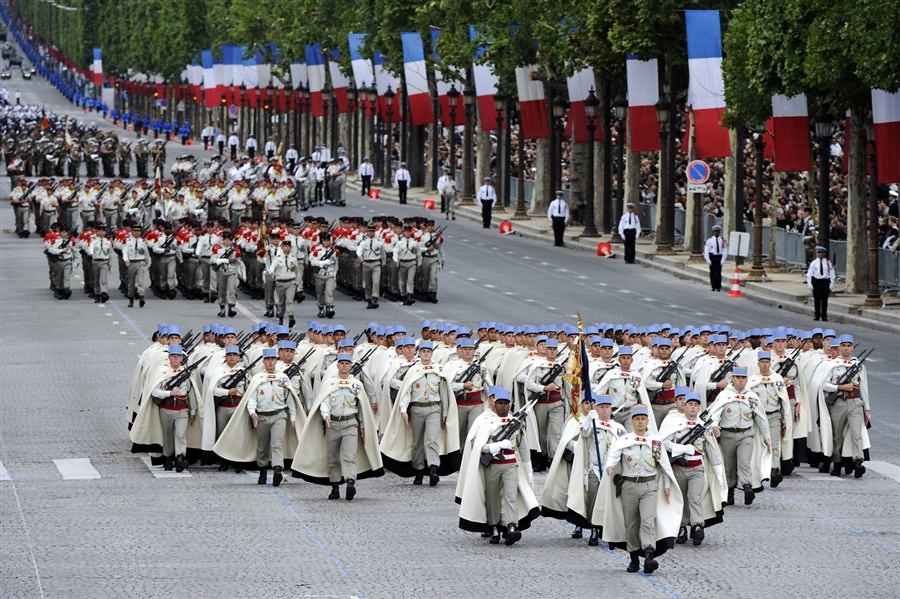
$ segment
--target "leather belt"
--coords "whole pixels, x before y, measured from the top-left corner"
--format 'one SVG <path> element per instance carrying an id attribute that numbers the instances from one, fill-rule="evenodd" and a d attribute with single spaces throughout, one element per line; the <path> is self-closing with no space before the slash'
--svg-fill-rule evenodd
<path id="1" fill-rule="evenodd" d="M 340 422 L 354 420 L 358 420 L 358 414 L 352 414 L 354 415 L 340 416 L 331 416 L 331 421 L 336 422 Z"/>
<path id="2" fill-rule="evenodd" d="M 219 404 L 219 407 L 224 408 L 237 408 L 239 404 L 239 402 L 235 402 L 237 403 L 223 403 Z"/>
<path id="3" fill-rule="evenodd" d="M 288 279 L 279 279 L 275 282 L 284 283 L 296 282 L 296 278 L 292 278 Z"/>
<path id="4" fill-rule="evenodd" d="M 429 402 L 413 402 L 409 405 L 411 406 L 418 407 L 428 407 L 438 405 L 440 405 L 441 401 L 433 401 Z"/>
<path id="5" fill-rule="evenodd" d="M 379 259 L 371 259 L 369 260 L 364 260 L 365 263 L 369 263 L 380 262 L 382 261 Z"/>
<path id="6" fill-rule="evenodd" d="M 263 416 L 269 416 L 278 414 L 287 410 L 286 406 L 285 408 L 281 408 L 273 411 L 257 411 L 257 414 Z"/>
<path id="7" fill-rule="evenodd" d="M 630 482 L 639 483 L 651 482 L 656 479 L 655 473 L 654 475 L 642 477 L 630 477 L 622 476 L 622 480 Z"/>
<path id="8" fill-rule="evenodd" d="M 729 427 L 727 428 L 721 428 L 720 430 L 724 432 L 738 433 L 742 433 L 750 430 L 750 427 L 744 428 Z"/>
<path id="9" fill-rule="evenodd" d="M 776 409 L 777 410 L 769 411 L 765 411 L 766 415 L 778 414 L 782 412 L 781 411 Z"/>

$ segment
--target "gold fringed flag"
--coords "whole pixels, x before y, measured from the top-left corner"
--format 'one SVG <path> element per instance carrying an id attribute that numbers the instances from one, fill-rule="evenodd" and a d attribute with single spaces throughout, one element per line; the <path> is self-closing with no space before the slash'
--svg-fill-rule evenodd
<path id="1" fill-rule="evenodd" d="M 578 314 L 577 325 L 579 331 L 575 351 L 570 352 L 566 373 L 566 379 L 571 388 L 570 406 L 571 412 L 576 419 L 580 420 L 581 411 L 580 406 L 582 399 L 591 397 L 588 362 L 584 334 L 584 324 L 580 314 Z"/>

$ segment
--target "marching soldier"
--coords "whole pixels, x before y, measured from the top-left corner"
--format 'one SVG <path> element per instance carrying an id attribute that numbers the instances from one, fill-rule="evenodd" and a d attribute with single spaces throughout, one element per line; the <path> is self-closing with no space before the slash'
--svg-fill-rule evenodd
<path id="1" fill-rule="evenodd" d="M 399 289 L 403 305 L 411 305 L 415 303 L 413 297 L 415 289 L 415 277 L 417 268 L 421 262 L 420 248 L 413 236 L 412 225 L 404 225 L 403 230 L 404 235 L 396 243 L 393 250 L 393 261 L 397 266 L 399 274 Z"/>
<path id="2" fill-rule="evenodd" d="M 243 397 L 246 386 L 246 377 L 233 386 L 225 387 L 226 383 L 242 370 L 240 348 L 235 345 L 225 346 L 225 368 L 216 372 L 218 375 L 213 387 L 213 399 L 215 406 L 215 417 L 216 439 L 220 437 Z M 229 465 L 227 460 L 222 460 L 219 467 L 219 471 L 226 471 Z M 241 472 L 240 464 L 234 463 L 235 472 Z"/>
<path id="3" fill-rule="evenodd" d="M 559 443 L 563 427 L 567 418 L 567 406 L 563 401 L 563 397 L 569 398 L 569 385 L 563 378 L 565 369 L 557 364 L 558 341 L 554 339 L 547 339 L 544 359 L 536 360 L 528 373 L 525 388 L 528 400 L 537 398 L 538 402 L 533 408 L 540 442 L 541 461 L 548 463 L 553 452 Z"/>
<path id="4" fill-rule="evenodd" d="M 428 220 L 423 223 L 424 230 L 419 241 L 421 260 L 421 265 L 417 273 L 421 279 L 420 292 L 424 298 L 432 303 L 437 303 L 438 279 L 438 273 L 444 262 L 442 249 L 443 243 L 443 237 L 434 231 L 435 221 Z"/>
<path id="5" fill-rule="evenodd" d="M 744 505 L 751 505 L 757 492 L 762 490 L 762 477 L 768 477 L 771 470 L 771 460 L 772 448 L 768 421 L 758 396 L 747 388 L 748 372 L 746 368 L 737 367 L 733 370 L 731 384 L 719 393 L 709 412 L 709 417 L 718 432 L 728 486 L 727 505 L 734 505 L 734 489 L 740 485 L 744 495 Z"/>
<path id="6" fill-rule="evenodd" d="M 144 298 L 146 269 L 148 265 L 150 255 L 146 242 L 141 238 L 142 230 L 140 224 L 133 224 L 131 228 L 131 236 L 124 244 L 122 257 L 127 270 L 127 295 L 129 299 L 129 307 L 133 307 L 135 299 L 139 299 L 139 306 L 144 308 L 145 302 Z"/>
<path id="7" fill-rule="evenodd" d="M 294 297 L 296 286 L 297 259 L 292 254 L 292 243 L 288 240 L 283 240 L 281 244 L 281 251 L 272 261 L 268 269 L 269 276 L 274 280 L 274 291 L 275 313 L 279 323 L 283 325 L 286 312 L 289 320 L 288 326 L 293 327 L 295 323 L 293 311 Z"/>
<path id="8" fill-rule="evenodd" d="M 471 339 L 464 338 L 457 342 L 457 357 L 448 361 L 445 367 L 448 377 L 451 381 L 451 388 L 455 396 L 458 409 L 458 415 L 460 446 L 464 444 L 474 420 L 483 412 L 486 401 L 486 393 L 492 382 L 483 367 L 474 363 L 475 345 Z M 470 368 L 474 373 L 467 372 Z"/>
<path id="9" fill-rule="evenodd" d="M 361 266 L 364 291 L 368 309 L 377 309 L 380 295 L 381 271 L 386 259 L 383 241 L 376 237 L 376 231 L 374 223 L 369 223 L 366 228 L 366 236 L 359 244 L 356 249 L 357 258 Z"/>
<path id="10" fill-rule="evenodd" d="M 15 218 L 15 232 L 21 238 L 27 238 L 30 234 L 28 227 L 28 223 L 31 213 L 31 209 L 27 197 L 31 189 L 25 179 L 21 178 L 15 184 L 10 193 L 10 200 L 13 207 Z"/>
<path id="11" fill-rule="evenodd" d="M 95 303 L 105 303 L 109 300 L 108 287 L 108 280 L 110 269 L 110 261 L 113 251 L 112 244 L 107 238 L 107 230 L 101 226 L 96 229 L 96 237 L 92 239 L 86 253 L 90 258 L 92 287 L 95 298 Z"/>
<path id="12" fill-rule="evenodd" d="M 769 429 L 772 436 L 772 468 L 770 478 L 771 488 L 777 487 L 783 479 L 781 471 L 781 462 L 793 460 L 793 422 L 799 418 L 799 407 L 796 401 L 789 398 L 784 380 L 781 375 L 771 370 L 772 356 L 769 351 L 760 351 L 757 355 L 759 374 L 750 376 L 746 387 L 757 394 L 763 404 L 763 408 L 768 419 Z"/>
<path id="13" fill-rule="evenodd" d="M 162 427 L 162 445 L 165 470 L 171 470 L 174 464 L 176 472 L 182 472 L 186 466 L 186 451 L 187 447 L 186 436 L 188 427 L 194 423 L 197 413 L 197 391 L 189 379 L 180 385 L 169 389 L 164 382 L 151 392 L 152 401 L 159 406 L 159 420 Z M 168 349 L 169 371 L 165 372 L 165 381 L 182 371 L 182 365 L 185 355 L 181 345 L 170 345 Z"/>
<path id="14" fill-rule="evenodd" d="M 713 234 L 706 242 L 704 248 L 704 258 L 709 268 L 709 278 L 712 291 L 721 292 L 722 272 L 722 265 L 727 258 L 727 246 L 721 236 L 721 226 L 715 225 L 712 230 Z"/>
<path id="15" fill-rule="evenodd" d="M 50 239 L 46 249 L 50 263 L 51 286 L 57 299 L 69 299 L 71 295 L 71 282 L 74 254 L 73 244 L 75 240 L 69 231 L 60 227 L 58 223 L 54 223 L 54 229 L 59 232 Z"/>
<path id="16" fill-rule="evenodd" d="M 613 419 L 627 428 L 631 427 L 630 410 L 636 405 L 643 405 L 650 409 L 649 398 L 641 374 L 632 370 L 633 356 L 633 349 L 630 345 L 619 346 L 618 357 L 619 365 L 607 371 L 596 387 L 597 395 L 610 395 L 613 399 Z M 651 410 L 649 430 L 655 430 L 657 425 Z"/>
<path id="17" fill-rule="evenodd" d="M 241 253 L 239 248 L 233 245 L 233 234 L 229 231 L 223 231 L 221 244 L 213 245 L 210 262 L 216 273 L 217 297 L 220 308 L 218 317 L 226 317 L 226 306 L 228 317 L 233 317 L 238 314 L 235 310 L 236 300 L 237 279 L 240 266 L 238 261 Z"/>
<path id="18" fill-rule="evenodd" d="M 642 372 L 642 376 L 653 411 L 656 423 L 661 423 L 668 412 L 672 408 L 676 398 L 675 387 L 684 385 L 684 376 L 677 364 L 672 364 L 670 360 L 671 350 L 671 341 L 664 337 L 656 337 L 653 342 L 657 357 L 649 359 L 644 365 Z M 662 376 L 667 373 L 667 378 Z"/>
<path id="19" fill-rule="evenodd" d="M 294 393 L 287 375 L 275 371 L 277 360 L 277 351 L 273 348 L 267 348 L 262 351 L 264 371 L 256 375 L 247 390 L 248 399 L 247 411 L 250 416 L 251 426 L 257 431 L 256 463 L 260 470 L 258 484 L 267 484 L 267 469 L 271 463 L 273 469 L 273 486 L 279 486 L 283 479 L 282 473 L 284 462 L 282 450 L 288 420 L 291 428 L 295 429 L 299 400 Z"/>

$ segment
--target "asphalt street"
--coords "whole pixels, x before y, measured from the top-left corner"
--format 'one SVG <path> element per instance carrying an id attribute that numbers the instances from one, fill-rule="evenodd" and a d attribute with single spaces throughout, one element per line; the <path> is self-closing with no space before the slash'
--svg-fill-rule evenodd
<path id="1" fill-rule="evenodd" d="M 625 555 L 567 538 L 571 527 L 554 520 L 539 519 L 516 547 L 493 546 L 457 528 L 457 506 L 452 502 L 455 477 L 444 479 L 437 488 L 415 487 L 393 475 L 361 482 L 354 502 L 326 502 L 327 489 L 294 480 L 282 488 L 257 487 L 255 477 L 192 467 L 188 475 L 164 477 L 128 450 L 125 404 L 128 382 L 137 357 L 157 322 L 178 323 L 184 330 L 217 320 L 216 309 L 202 302 L 150 300 L 144 309 L 131 308 L 116 290 L 108 304 L 96 305 L 82 293 L 75 277 L 73 299 L 60 303 L 48 290 L 46 262 L 38 239 L 18 240 L 13 233 L 12 209 L 0 210 L 0 296 L 2 389 L 0 402 L 0 598 L 53 597 L 472 597 L 647 597 L 678 598 L 737 597 L 896 597 L 900 551 L 900 409 L 897 404 L 900 367 L 897 339 L 874 328 L 840 327 L 865 347 L 877 347 L 869 368 L 873 412 L 872 461 L 864 479 L 837 479 L 803 468 L 774 491 L 767 489 L 752 507 L 735 506 L 726 512 L 724 524 L 710 529 L 703 547 L 682 546 L 660 558 L 661 569 L 652 576 L 625 574 Z M 692 323 L 719 322 L 740 328 L 784 325 L 812 328 L 812 318 L 706 291 L 705 287 L 644 268 L 481 229 L 476 223 L 458 220 L 449 224 L 439 304 L 400 305 L 387 302 L 376 312 L 338 293 L 336 320 L 357 332 L 370 320 L 416 327 L 426 318 L 471 324 L 482 319 L 516 323 L 573 321 L 579 311 L 587 321 Z M 4 86 L 49 110 L 87 120 L 94 117 L 73 108 L 41 79 L 23 82 L 16 76 Z M 349 207 L 316 209 L 323 216 L 424 213 L 424 209 L 350 197 Z M 262 317 L 262 303 L 242 297 L 234 323 L 241 328 Z M 299 323 L 315 316 L 314 302 L 308 300 L 294 309 Z M 182 148 L 170 142 L 169 162 Z M 8 196 L 8 179 L 2 179 L 0 197 Z"/>

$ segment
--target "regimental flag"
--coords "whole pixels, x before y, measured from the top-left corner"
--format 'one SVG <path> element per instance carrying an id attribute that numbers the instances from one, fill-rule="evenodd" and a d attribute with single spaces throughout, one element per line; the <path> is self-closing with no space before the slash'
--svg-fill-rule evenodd
<path id="1" fill-rule="evenodd" d="M 440 118 L 444 126 L 463 125 L 465 121 L 465 110 L 463 93 L 464 89 L 463 77 L 457 70 L 453 70 L 453 75 L 447 80 L 439 69 L 434 70 L 436 90 L 440 107 Z M 440 29 L 436 27 L 431 27 L 431 38 L 432 58 L 435 63 L 441 62 L 438 50 L 438 40 L 440 36 Z M 451 113 L 448 93 L 454 85 L 459 94 L 454 115 L 454 122 L 451 124 Z"/>
<path id="2" fill-rule="evenodd" d="M 878 181 L 883 184 L 900 182 L 900 90 L 892 92 L 872 88 L 872 113 L 874 129 L 878 177 Z"/>
<path id="3" fill-rule="evenodd" d="M 349 85 L 349 80 L 341 70 L 340 65 L 341 55 L 338 49 L 330 49 L 328 63 L 331 80 L 332 90 L 336 103 L 338 113 L 345 113 L 349 111 L 349 105 L 347 92 Z"/>
<path id="4" fill-rule="evenodd" d="M 320 117 L 324 116 L 324 107 L 322 93 L 321 93 L 325 83 L 325 60 L 321 50 L 321 45 L 317 42 L 310 44 L 306 44 L 305 51 L 309 84 L 311 114 L 315 117 Z"/>
<path id="5" fill-rule="evenodd" d="M 771 127 L 767 127 L 771 132 L 771 139 L 766 139 L 766 150 L 772 145 L 775 169 L 782 172 L 807 171 L 811 169 L 811 149 L 807 103 L 807 97 L 803 94 L 795 96 L 776 95 L 772 97 L 772 117 Z"/>
<path id="6" fill-rule="evenodd" d="M 495 97 L 498 87 L 498 78 L 494 74 L 491 64 L 479 64 L 479 60 L 483 57 L 486 49 L 482 46 L 478 46 L 474 53 L 473 75 L 475 86 L 480 128 L 484 131 L 492 131 L 496 129 L 496 116 Z M 474 42 L 477 38 L 477 31 L 474 26 L 469 25 L 469 39 Z"/>
<path id="7" fill-rule="evenodd" d="M 658 64 L 657 59 L 639 60 L 636 56 L 629 54 L 626 61 L 628 114 L 627 124 L 630 134 L 629 150 L 635 152 L 659 151 L 661 147 L 658 122 L 656 112 L 656 105 L 659 99 Z"/>
<path id="8" fill-rule="evenodd" d="M 709 158 L 730 156 L 731 152 L 728 129 L 721 124 L 725 113 L 724 81 L 722 74 L 722 49 L 719 10 L 685 10 L 689 76 L 688 102 L 695 124 L 695 149 L 697 158 Z"/>
<path id="9" fill-rule="evenodd" d="M 423 125 L 431 123 L 434 119 L 430 89 L 428 84 L 427 69 L 422 38 L 418 32 L 402 32 L 401 37 L 403 56 L 405 81 L 411 124 L 416 125 Z"/>
<path id="10" fill-rule="evenodd" d="M 543 82 L 535 76 L 537 72 L 537 65 L 533 65 L 525 67 L 517 67 L 515 71 L 517 91 L 519 100 L 520 122 L 524 139 L 548 139 L 550 135 L 550 129 L 549 116 L 545 99 Z"/>
<path id="11" fill-rule="evenodd" d="M 570 408 L 572 414 L 575 418 L 580 420 L 580 403 L 584 400 L 590 401 L 592 397 L 589 375 L 589 362 L 587 354 L 587 346 L 585 340 L 584 323 L 579 313 L 577 323 L 579 332 L 575 350 L 570 353 L 565 376 L 571 387 Z"/>
<path id="12" fill-rule="evenodd" d="M 566 135 L 574 137 L 576 143 L 588 143 L 588 136 L 587 119 L 585 109 L 585 102 L 591 89 L 595 89 L 595 96 L 598 92 L 595 85 L 594 71 L 590 66 L 576 72 L 571 76 L 567 78 L 567 85 L 570 104 L 566 127 Z M 603 133 L 603 121 L 598 106 L 598 111 L 595 121 L 594 141 L 601 141 Z"/>
<path id="13" fill-rule="evenodd" d="M 93 48 L 92 53 L 93 59 L 90 70 L 92 74 L 92 79 L 94 83 L 98 87 L 102 85 L 103 79 L 102 54 L 102 48 Z"/>

